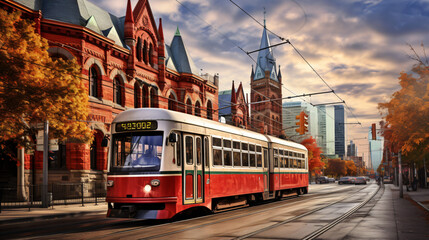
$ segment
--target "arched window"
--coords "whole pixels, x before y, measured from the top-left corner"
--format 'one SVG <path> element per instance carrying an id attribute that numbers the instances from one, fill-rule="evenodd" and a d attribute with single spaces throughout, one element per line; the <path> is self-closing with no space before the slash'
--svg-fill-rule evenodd
<path id="1" fill-rule="evenodd" d="M 170 93 L 170 95 L 168 101 L 168 109 L 171 110 L 177 111 L 177 103 L 176 98 L 173 93 Z"/>
<path id="2" fill-rule="evenodd" d="M 195 116 L 197 116 L 201 117 L 201 106 L 199 102 L 197 101 L 195 105 Z"/>
<path id="3" fill-rule="evenodd" d="M 157 108 L 158 106 L 158 98 L 155 88 L 151 88 L 150 93 L 150 104 L 152 108 Z"/>
<path id="4" fill-rule="evenodd" d="M 211 101 L 208 101 L 207 104 L 207 119 L 213 119 L 212 106 L 212 105 Z"/>
<path id="5" fill-rule="evenodd" d="M 192 116 L 192 103 L 191 99 L 188 98 L 186 102 L 186 112 L 187 114 L 191 114 Z"/>
<path id="6" fill-rule="evenodd" d="M 95 66 L 94 66 L 90 68 L 89 73 L 89 95 L 94 97 L 98 97 L 98 90 L 99 80 L 98 72 Z"/>
<path id="7" fill-rule="evenodd" d="M 103 134 L 101 131 L 97 130 L 96 129 L 94 136 L 93 142 L 91 143 L 90 154 L 90 169 L 93 170 L 103 170 L 103 168 L 102 166 L 98 166 L 96 165 L 101 165 L 101 161 L 104 156 L 103 155 L 103 149 L 101 146 L 101 142 L 103 138 Z"/>
<path id="8" fill-rule="evenodd" d="M 141 91 L 140 86 L 138 82 L 135 82 L 134 87 L 134 108 L 140 108 L 141 106 Z"/>
<path id="9" fill-rule="evenodd" d="M 136 56 L 138 61 L 142 61 L 142 54 L 141 50 L 142 46 L 141 42 L 141 38 L 139 37 L 137 41 L 136 52 Z"/>
<path id="10" fill-rule="evenodd" d="M 123 87 L 120 79 L 118 78 L 120 77 L 115 77 L 114 82 L 113 80 L 114 84 L 113 88 L 114 90 L 114 103 L 118 104 L 122 106 L 123 104 L 123 100 L 122 87 Z"/>
<path id="11" fill-rule="evenodd" d="M 143 49 L 143 57 L 142 55 L 144 63 L 148 64 L 146 63 L 148 63 L 147 56 L 148 58 L 147 53 L 147 47 L 148 49 L 147 44 L 147 42 L 148 41 L 144 40 Z"/>
<path id="12" fill-rule="evenodd" d="M 148 99 L 149 101 L 148 94 L 148 90 L 147 86 L 144 85 L 142 88 L 142 107 L 145 108 L 145 107 L 149 107 L 149 106 Z"/>
<path id="13" fill-rule="evenodd" d="M 153 59 L 153 49 L 152 42 L 149 46 L 149 62 L 150 66 L 154 67 L 152 66 L 154 66 Z"/>

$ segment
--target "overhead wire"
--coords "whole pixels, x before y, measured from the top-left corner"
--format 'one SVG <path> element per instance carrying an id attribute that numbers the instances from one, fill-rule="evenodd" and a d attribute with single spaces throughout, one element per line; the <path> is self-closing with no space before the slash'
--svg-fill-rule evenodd
<path id="1" fill-rule="evenodd" d="M 228 0 L 237 7 L 252 19 L 261 26 L 265 28 L 267 31 L 271 33 L 277 37 L 282 41 L 289 43 L 292 47 L 298 54 L 306 63 L 315 73 L 329 89 L 333 91 L 333 93 L 339 100 L 344 102 L 344 104 L 353 116 L 361 126 L 363 126 L 362 125 L 351 109 L 348 105 L 334 90 L 321 76 L 306 59 L 290 41 L 289 39 L 286 39 L 280 36 L 269 29 L 265 26 L 263 25 L 249 13 L 232 0 Z"/>

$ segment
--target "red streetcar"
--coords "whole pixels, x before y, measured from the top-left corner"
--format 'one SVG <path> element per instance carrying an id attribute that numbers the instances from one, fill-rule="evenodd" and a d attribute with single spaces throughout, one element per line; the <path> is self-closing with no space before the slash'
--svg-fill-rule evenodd
<path id="1" fill-rule="evenodd" d="M 142 108 L 125 111 L 119 114 L 112 123 L 107 191 L 108 217 L 119 217 L 145 219 L 167 219 L 188 209 L 204 208 L 213 211 L 244 205 L 256 201 L 278 198 L 291 193 L 304 194 L 308 192 L 308 161 L 306 148 L 299 144 L 183 113 L 163 109 Z"/>

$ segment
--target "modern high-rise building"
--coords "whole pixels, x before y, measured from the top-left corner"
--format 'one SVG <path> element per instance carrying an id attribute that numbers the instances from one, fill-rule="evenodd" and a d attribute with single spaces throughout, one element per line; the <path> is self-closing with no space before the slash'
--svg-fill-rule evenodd
<path id="1" fill-rule="evenodd" d="M 346 135 L 346 126 L 345 121 L 346 123 L 346 117 L 343 105 L 334 105 L 335 115 L 335 154 L 337 154 L 340 158 L 344 159 L 344 158 L 346 154 L 345 152 L 346 148 L 346 141 L 345 137 Z"/>
<path id="2" fill-rule="evenodd" d="M 319 128 L 318 130 L 318 134 L 316 138 L 318 144 L 322 150 L 324 155 L 335 157 L 335 108 L 332 106 L 317 106 L 318 112 L 318 124 Z"/>
<path id="3" fill-rule="evenodd" d="M 370 161 L 374 171 L 376 171 L 381 163 L 383 156 L 383 154 L 384 138 L 377 132 L 376 136 L 376 140 L 372 140 L 372 137 L 371 128 L 370 126 L 368 133 L 369 145 L 370 157 Z"/>
<path id="4" fill-rule="evenodd" d="M 352 141 L 349 142 L 351 143 L 347 145 L 347 156 L 357 156 L 357 148 L 356 144 Z"/>

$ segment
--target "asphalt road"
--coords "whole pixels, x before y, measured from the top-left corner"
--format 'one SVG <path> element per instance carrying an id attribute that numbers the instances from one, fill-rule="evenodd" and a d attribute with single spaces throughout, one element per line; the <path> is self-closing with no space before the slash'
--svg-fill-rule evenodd
<path id="1" fill-rule="evenodd" d="M 361 218 L 361 214 L 372 209 L 370 204 L 375 204 L 377 197 L 383 193 L 377 192 L 378 186 L 373 184 L 358 186 L 353 185 L 321 184 L 310 186 L 310 193 L 299 197 L 292 197 L 279 201 L 269 202 L 259 205 L 225 212 L 172 221 L 135 220 L 121 219 L 109 219 L 102 215 L 90 215 L 79 217 L 55 219 L 26 223 L 0 225 L 0 238 L 5 239 L 17 238 L 22 239 L 146 239 L 259 239 L 302 239 L 308 236 L 337 219 L 360 204 L 374 194 L 374 197 L 354 214 L 321 233 L 323 239 L 334 239 L 340 236 L 346 236 L 353 227 L 354 219 Z M 348 227 L 338 227 L 342 225 Z"/>

